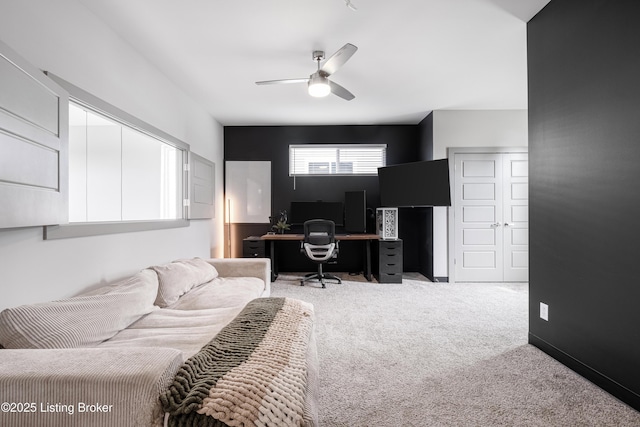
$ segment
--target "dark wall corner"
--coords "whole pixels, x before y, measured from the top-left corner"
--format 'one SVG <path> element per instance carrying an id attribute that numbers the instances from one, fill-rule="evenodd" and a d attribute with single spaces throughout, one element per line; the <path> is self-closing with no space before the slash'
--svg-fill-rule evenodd
<path id="1" fill-rule="evenodd" d="M 431 112 L 418 124 L 419 140 L 419 160 L 423 161 L 426 160 L 433 160 L 433 112 Z"/>

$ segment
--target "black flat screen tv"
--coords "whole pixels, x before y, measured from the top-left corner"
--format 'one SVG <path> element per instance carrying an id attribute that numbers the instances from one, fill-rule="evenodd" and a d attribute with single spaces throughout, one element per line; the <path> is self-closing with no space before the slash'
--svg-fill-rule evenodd
<path id="1" fill-rule="evenodd" d="M 451 205 L 448 159 L 400 164 L 378 168 L 379 189 L 382 206 L 389 207 L 447 206 Z"/>
<path id="2" fill-rule="evenodd" d="M 340 202 L 308 201 L 291 201 L 290 220 L 292 225 L 303 225 L 305 221 L 313 219 L 323 219 L 332 220 L 336 226 L 344 226 L 344 204 Z"/>

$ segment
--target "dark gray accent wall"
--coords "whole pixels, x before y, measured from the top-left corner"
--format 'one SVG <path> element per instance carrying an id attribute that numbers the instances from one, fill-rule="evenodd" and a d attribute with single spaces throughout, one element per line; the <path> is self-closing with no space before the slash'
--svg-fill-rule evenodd
<path id="1" fill-rule="evenodd" d="M 416 161 L 418 157 L 417 134 L 417 127 L 412 125 L 399 125 L 397 126 L 260 126 L 224 127 L 224 140 L 225 160 L 270 160 L 272 164 L 272 208 L 275 214 L 283 209 L 289 209 L 290 201 L 311 201 L 315 200 L 334 201 L 343 201 L 345 191 L 367 190 L 367 206 L 379 207 L 378 176 L 359 176 L 297 177 L 294 190 L 294 179 L 288 174 L 289 144 L 387 144 L 387 163 L 392 164 Z"/>
<path id="2" fill-rule="evenodd" d="M 288 149 L 290 144 L 387 144 L 387 165 L 412 162 L 423 160 L 426 152 L 433 153 L 432 125 L 429 133 L 426 118 L 425 125 L 384 125 L 308 126 L 229 126 L 224 128 L 224 156 L 227 161 L 252 160 L 267 160 L 272 162 L 272 209 L 274 216 L 284 209 L 289 209 L 291 201 L 343 201 L 345 191 L 366 190 L 367 206 L 374 212 L 380 205 L 380 200 L 377 176 L 297 177 L 294 190 L 294 179 L 288 175 Z M 428 277 L 433 278 L 432 214 L 430 208 L 404 209 L 399 213 L 399 233 L 404 245 L 404 271 L 418 271 Z M 234 241 L 239 242 L 242 238 L 260 231 L 260 227 L 249 224 L 235 224 L 232 231 Z M 289 257 L 281 257 L 285 271 L 307 271 L 309 266 L 304 263 L 286 263 L 301 258 L 295 256 L 296 247 L 292 247 Z M 341 251 L 341 260 L 350 272 L 360 267 L 361 261 L 357 258 L 351 260 L 347 258 L 352 251 Z M 241 256 L 241 247 L 238 243 L 234 248 L 234 256 Z M 367 230 L 375 233 L 375 225 L 371 220 Z"/>
<path id="3" fill-rule="evenodd" d="M 576 0 L 553 0 L 528 23 L 529 128 L 530 178 L 530 342 L 636 408 L 640 410 L 640 299 L 638 243 L 640 236 L 640 91 L 640 26 L 637 22 L 640 11 L 640 1 Z M 539 316 L 540 301 L 549 305 L 549 321 L 541 320 Z"/>

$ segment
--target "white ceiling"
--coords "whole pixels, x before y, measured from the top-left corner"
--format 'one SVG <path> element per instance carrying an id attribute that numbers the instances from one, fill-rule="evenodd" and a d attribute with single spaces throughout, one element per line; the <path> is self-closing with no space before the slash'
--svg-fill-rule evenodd
<path id="1" fill-rule="evenodd" d="M 352 11 L 343 0 L 79 0 L 224 125 L 393 124 L 416 124 L 434 109 L 527 109 L 526 55 L 526 22 L 547 4 L 550 0 L 351 0 L 358 10 Z M 350 102 L 333 95 L 320 99 L 309 97 L 305 84 L 257 86 L 254 81 L 308 77 L 316 68 L 311 55 L 313 50 L 325 50 L 327 57 L 348 42 L 358 46 L 358 51 L 331 79 L 351 91 L 357 97 Z"/>

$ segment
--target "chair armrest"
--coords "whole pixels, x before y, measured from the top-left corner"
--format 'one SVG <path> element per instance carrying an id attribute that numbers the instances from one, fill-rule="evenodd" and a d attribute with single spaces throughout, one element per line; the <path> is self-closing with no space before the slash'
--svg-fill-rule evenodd
<path id="1" fill-rule="evenodd" d="M 213 258 L 206 261 L 215 267 L 221 277 L 255 277 L 263 280 L 265 284 L 265 290 L 263 296 L 270 296 L 271 274 L 271 264 L 269 258 Z"/>
<path id="2" fill-rule="evenodd" d="M 179 350 L 166 348 L 74 348 L 70 349 L 40 349 L 0 350 L 0 393 L 3 407 L 0 413 L 0 426 L 49 425 L 82 426 L 92 425 L 143 426 L 162 426 L 163 414 L 158 396 L 166 390 L 183 362 L 183 356 Z"/>

